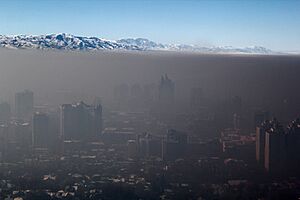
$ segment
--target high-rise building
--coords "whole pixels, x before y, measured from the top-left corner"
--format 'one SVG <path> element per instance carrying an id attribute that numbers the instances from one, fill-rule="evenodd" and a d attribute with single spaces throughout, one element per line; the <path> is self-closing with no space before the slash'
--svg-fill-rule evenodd
<path id="1" fill-rule="evenodd" d="M 49 118 L 47 114 L 43 113 L 36 112 L 33 116 L 33 120 L 32 137 L 32 143 L 34 147 L 41 147 L 45 148 L 49 146 L 50 138 L 51 137 L 49 131 Z"/>
<path id="2" fill-rule="evenodd" d="M 265 140 L 265 160 L 264 164 L 265 168 L 268 172 L 279 174 L 283 173 L 285 168 L 284 167 L 286 163 L 286 140 L 285 133 L 283 128 L 279 123 L 278 121 L 274 120 L 273 119 L 272 124 L 270 129 L 266 131 Z"/>
<path id="3" fill-rule="evenodd" d="M 11 108 L 9 104 L 10 103 L 5 102 L 1 102 L 3 103 L 0 103 L 0 123 L 7 123 L 9 120 L 11 116 Z"/>
<path id="4" fill-rule="evenodd" d="M 162 144 L 163 145 L 162 152 L 163 150 L 162 155 L 164 160 L 173 160 L 184 157 L 186 153 L 186 149 L 188 140 L 187 134 L 179 131 L 173 130 L 175 129 L 172 129 L 168 130 L 166 137 Z"/>
<path id="5" fill-rule="evenodd" d="M 236 130 L 240 129 L 240 123 L 241 119 L 240 115 L 239 115 L 236 113 L 234 113 L 233 116 L 233 128 Z"/>
<path id="6" fill-rule="evenodd" d="M 102 107 L 100 104 L 95 106 L 86 104 L 83 102 L 74 105 L 70 104 L 65 104 L 61 106 L 61 133 L 62 139 L 67 140 L 89 140 L 94 138 L 100 135 L 102 131 Z"/>
<path id="7" fill-rule="evenodd" d="M 174 82 L 170 79 L 168 78 L 167 73 L 166 75 L 161 77 L 161 79 L 159 87 L 159 93 L 158 97 L 159 103 L 159 108 L 161 113 L 169 113 L 174 111 L 175 92 L 175 86 Z"/>
<path id="8" fill-rule="evenodd" d="M 287 168 L 289 172 L 295 174 L 295 173 L 298 174 L 300 173 L 299 167 L 300 163 L 300 120 L 298 119 L 296 119 L 289 124 L 287 128 L 286 140 L 287 154 Z"/>
<path id="9" fill-rule="evenodd" d="M 266 131 L 267 131 L 271 128 L 271 124 L 270 121 L 266 121 L 261 124 L 261 125 L 256 127 L 256 158 L 257 162 L 261 164 L 261 166 L 264 166 L 265 156 L 265 143 Z"/>
<path id="10" fill-rule="evenodd" d="M 283 173 L 288 173 L 284 175 L 300 175 L 300 170 L 297 168 L 300 164 L 300 120 L 298 119 L 291 122 L 287 127 L 287 131 L 285 131 L 278 121 L 275 118 L 274 120 L 262 122 L 261 126 L 257 127 L 256 138 L 256 158 L 259 163 L 263 165 L 266 170 L 271 173 L 279 175 L 283 175 Z"/>
<path id="11" fill-rule="evenodd" d="M 0 125 L 0 161 L 1 163 L 6 153 L 7 146 L 8 142 L 8 131 L 9 133 L 8 129 L 9 129 L 8 125 Z"/>
<path id="12" fill-rule="evenodd" d="M 15 101 L 16 117 L 19 119 L 30 119 L 32 115 L 34 102 L 33 92 L 28 90 L 24 90 L 26 91 L 20 92 L 15 94 Z"/>

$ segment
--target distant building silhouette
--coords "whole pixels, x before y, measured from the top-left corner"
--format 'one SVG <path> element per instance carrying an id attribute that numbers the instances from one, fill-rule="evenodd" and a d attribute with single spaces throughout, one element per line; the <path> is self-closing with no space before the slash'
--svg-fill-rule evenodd
<path id="1" fill-rule="evenodd" d="M 162 145 L 163 145 L 162 151 L 163 151 L 162 155 L 164 160 L 174 160 L 179 158 L 183 158 L 185 157 L 188 140 L 187 134 L 179 131 L 173 130 L 175 129 L 171 129 L 169 130 L 168 131 L 165 140 L 164 140 Z"/>
<path id="2" fill-rule="evenodd" d="M 9 104 L 10 103 L 5 102 L 1 102 L 3 103 L 0 103 L 0 123 L 6 123 L 10 120 L 11 114 L 11 108 Z"/>
<path id="3" fill-rule="evenodd" d="M 272 120 L 272 125 L 270 129 L 266 131 L 265 142 L 265 169 L 269 172 L 279 174 L 283 173 L 284 169 L 284 165 L 286 164 L 286 152 L 285 133 L 283 127 L 281 126 L 277 120 Z"/>
<path id="4" fill-rule="evenodd" d="M 294 120 L 287 126 L 287 130 L 285 131 L 282 125 L 275 119 L 274 120 L 266 121 L 257 127 L 256 138 L 256 158 L 259 163 L 265 168 L 267 172 L 278 175 L 295 175 L 300 174 L 299 166 L 300 162 L 300 120 L 298 119 Z"/>
<path id="5" fill-rule="evenodd" d="M 89 140 L 94 138 L 100 135 L 102 131 L 102 107 L 100 104 L 95 106 L 85 104 L 83 101 L 79 103 L 74 105 L 70 104 L 65 104 L 61 106 L 61 135 L 64 140 Z"/>
<path id="6" fill-rule="evenodd" d="M 35 114 L 34 112 L 32 123 L 33 123 L 32 134 L 32 141 L 33 147 L 37 147 L 44 148 L 48 147 L 50 140 L 49 140 L 51 136 L 49 134 L 49 118 L 47 114 L 43 113 L 36 112 Z"/>
<path id="7" fill-rule="evenodd" d="M 234 113 L 233 116 L 233 128 L 236 130 L 240 129 L 240 122 L 241 118 L 240 115 L 239 115 L 236 113 Z"/>
<path id="8" fill-rule="evenodd" d="M 270 121 L 264 121 L 260 126 L 256 127 L 256 158 L 257 162 L 261 164 L 261 166 L 264 166 L 265 158 L 265 143 L 266 131 L 267 131 L 271 128 L 271 124 Z"/>
<path id="9" fill-rule="evenodd" d="M 168 78 L 167 74 L 164 76 L 162 76 L 160 81 L 159 88 L 159 93 L 158 97 L 159 105 L 159 110 L 161 114 L 165 114 L 170 113 L 174 111 L 175 93 L 175 86 L 174 82 L 170 79 Z"/>
<path id="10" fill-rule="evenodd" d="M 286 135 L 284 130 L 281 124 L 275 119 L 263 122 L 256 130 L 256 159 L 260 164 L 264 166 L 265 170 L 272 173 L 279 174 L 284 172 L 286 164 L 286 152 L 287 148 L 286 139 Z"/>
<path id="11" fill-rule="evenodd" d="M 2 160 L 3 160 L 6 153 L 8 141 L 8 129 L 9 129 L 8 125 L 0 125 L 0 162 L 2 162 Z"/>
<path id="12" fill-rule="evenodd" d="M 299 168 L 300 164 L 300 120 L 298 119 L 296 119 L 289 124 L 287 128 L 286 140 L 287 154 L 287 168 L 289 173 L 298 174 L 299 176 L 300 172 Z"/>
<path id="13" fill-rule="evenodd" d="M 29 152 L 32 146 L 32 125 L 28 122 L 16 122 L 11 124 L 10 123 L 10 128 L 12 128 L 12 132 L 14 136 L 13 139 L 14 137 L 13 141 L 14 139 L 17 145 L 18 144 L 20 148 L 20 151 L 25 152 Z"/>
<path id="14" fill-rule="evenodd" d="M 16 117 L 19 119 L 27 119 L 31 118 L 33 111 L 34 99 L 33 92 L 28 90 L 24 90 L 26 91 L 20 92 L 15 94 L 15 101 Z"/>

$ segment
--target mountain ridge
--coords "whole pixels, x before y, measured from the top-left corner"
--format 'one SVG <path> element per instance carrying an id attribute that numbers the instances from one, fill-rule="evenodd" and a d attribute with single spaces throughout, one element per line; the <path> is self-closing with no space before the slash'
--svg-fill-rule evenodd
<path id="1" fill-rule="evenodd" d="M 211 47 L 205 47 L 197 45 L 177 44 L 164 44 L 155 42 L 148 39 L 142 38 L 128 38 L 116 40 L 110 40 L 97 37 L 93 37 L 77 36 L 71 34 L 63 33 L 58 34 L 34 35 L 14 35 L 12 36 L 0 35 L 0 47 L 18 49 L 49 49 L 72 50 L 120 50 L 143 51 L 155 51 L 159 50 L 164 51 L 197 52 L 204 53 L 218 53 L 241 54 L 274 54 L 278 53 L 264 47 L 259 46 L 239 48 L 230 46 L 217 47 L 219 46 Z"/>

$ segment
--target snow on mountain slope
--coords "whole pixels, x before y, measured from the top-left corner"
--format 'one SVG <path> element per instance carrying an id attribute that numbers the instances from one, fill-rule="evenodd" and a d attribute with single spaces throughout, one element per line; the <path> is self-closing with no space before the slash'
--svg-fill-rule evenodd
<path id="1" fill-rule="evenodd" d="M 121 39 L 116 41 L 103 39 L 95 37 L 88 37 L 76 36 L 69 34 L 62 33 L 60 34 L 36 35 L 22 35 L 8 36 L 0 35 L 0 47 L 12 48 L 17 49 L 54 49 L 77 50 L 131 50 L 146 51 L 150 50 L 155 51 L 155 50 L 178 51 L 192 52 L 213 53 L 232 53 L 255 54 L 272 54 L 272 51 L 263 47 L 256 46 L 252 47 L 241 48 L 237 48 L 229 46 L 221 47 L 204 47 L 195 45 L 175 44 L 163 44 L 154 42 L 147 39 L 141 38 L 132 39 L 132 38 L 125 39 Z"/>

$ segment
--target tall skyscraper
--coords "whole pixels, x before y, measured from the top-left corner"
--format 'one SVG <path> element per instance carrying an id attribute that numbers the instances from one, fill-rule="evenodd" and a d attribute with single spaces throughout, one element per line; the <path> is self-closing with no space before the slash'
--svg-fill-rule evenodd
<path id="1" fill-rule="evenodd" d="M 283 173 L 287 173 L 287 175 L 299 175 L 300 173 L 299 167 L 300 163 L 300 119 L 297 119 L 291 122 L 287 127 L 287 131 L 285 131 L 278 121 L 275 119 L 270 121 L 266 121 L 261 124 L 261 126 L 257 127 L 256 138 L 256 158 L 259 163 L 263 165 L 266 171 L 279 175 L 283 175 Z"/>
<path id="2" fill-rule="evenodd" d="M 265 168 L 268 172 L 279 174 L 283 173 L 285 164 L 286 164 L 286 146 L 285 133 L 283 128 L 279 123 L 277 120 L 272 120 L 272 124 L 270 129 L 266 131 L 265 140 L 265 160 L 264 164 Z"/>
<path id="3" fill-rule="evenodd" d="M 21 122 L 22 123 L 17 122 L 10 125 L 14 126 L 11 128 L 15 129 L 13 130 L 14 138 L 18 145 L 20 145 L 20 150 L 23 152 L 27 152 L 29 151 L 31 146 L 32 146 L 32 126 L 30 123 L 26 122 L 25 123 Z"/>
<path id="4" fill-rule="evenodd" d="M 32 115 L 34 102 L 33 92 L 28 90 L 25 90 L 25 91 L 17 93 L 16 93 L 15 97 L 15 101 L 16 117 L 19 119 L 30 119 Z"/>
<path id="5" fill-rule="evenodd" d="M 1 104 L 0 102 L 0 123 L 7 123 L 9 120 L 11 116 L 11 109 L 10 105 L 6 102 L 2 102 Z"/>
<path id="6" fill-rule="evenodd" d="M 233 116 L 233 128 L 236 130 L 240 129 L 240 122 L 241 118 L 240 115 L 239 115 L 236 113 L 234 113 Z"/>
<path id="7" fill-rule="evenodd" d="M 264 166 L 265 156 L 265 143 L 266 131 L 267 131 L 271 128 L 271 124 L 270 121 L 266 121 L 261 124 L 261 125 L 256 127 L 256 159 L 259 164 L 261 164 L 261 166 Z"/>
<path id="8" fill-rule="evenodd" d="M 9 128 L 8 125 L 0 125 L 0 161 L 1 163 L 3 159 L 6 153 L 6 152 L 8 141 Z"/>
<path id="9" fill-rule="evenodd" d="M 167 73 L 166 75 L 161 77 L 161 79 L 159 87 L 159 94 L 158 98 L 159 102 L 159 108 L 161 113 L 169 113 L 174 111 L 175 92 L 175 86 L 174 82 L 170 79 L 168 78 Z"/>
<path id="10" fill-rule="evenodd" d="M 49 146 L 50 141 L 51 137 L 49 131 L 49 118 L 47 114 L 37 112 L 33 115 L 33 119 L 32 138 L 32 143 L 34 147 L 40 147 L 45 148 Z"/>
<path id="11" fill-rule="evenodd" d="M 83 101 L 79 103 L 74 105 L 70 104 L 65 104 L 61 106 L 61 135 L 64 140 L 89 140 L 94 138 L 100 135 L 102 131 L 102 107 L 100 104 L 95 106 L 85 104 Z"/>
<path id="12" fill-rule="evenodd" d="M 188 142 L 188 138 L 187 134 L 179 131 L 173 130 L 175 129 L 171 129 L 167 131 L 166 137 L 162 144 L 163 146 L 162 151 L 163 159 L 166 160 L 174 160 L 179 158 L 183 158 L 185 156 L 187 144 Z"/>
<path id="13" fill-rule="evenodd" d="M 300 168 L 299 170 L 300 160 L 300 120 L 298 119 L 296 119 L 289 124 L 287 128 L 286 140 L 287 154 L 287 168 L 290 173 L 296 174 L 300 174 Z"/>

